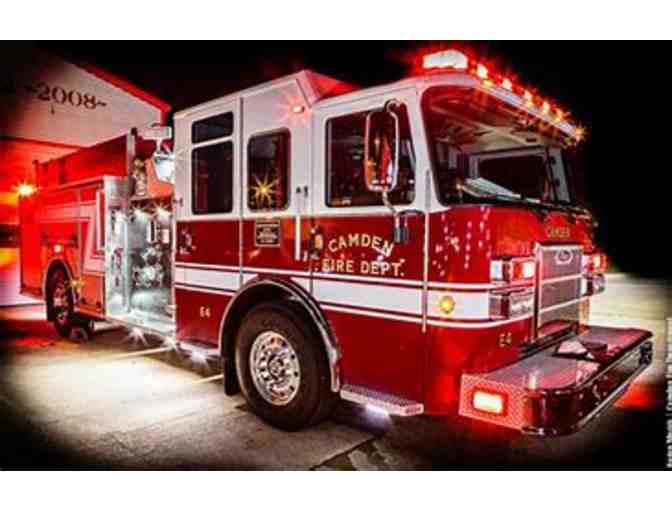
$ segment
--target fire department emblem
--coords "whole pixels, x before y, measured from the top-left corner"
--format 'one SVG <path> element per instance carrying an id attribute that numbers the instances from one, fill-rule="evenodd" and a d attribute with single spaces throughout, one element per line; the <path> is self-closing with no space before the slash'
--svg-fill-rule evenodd
<path id="1" fill-rule="evenodd" d="M 573 259 L 573 253 L 569 250 L 564 249 L 556 252 L 555 257 L 555 261 L 557 265 L 567 265 L 571 263 Z"/>

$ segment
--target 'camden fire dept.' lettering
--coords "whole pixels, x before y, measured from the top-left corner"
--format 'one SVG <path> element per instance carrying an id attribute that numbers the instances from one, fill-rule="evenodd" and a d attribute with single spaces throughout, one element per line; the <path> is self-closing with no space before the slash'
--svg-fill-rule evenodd
<path id="1" fill-rule="evenodd" d="M 391 261 L 385 260 L 391 257 L 394 249 L 393 243 L 379 236 L 363 233 L 353 233 L 345 235 L 341 235 L 328 241 L 327 248 L 329 254 L 322 259 L 320 267 L 321 271 L 327 273 L 337 273 L 373 275 L 378 276 L 403 276 L 402 269 L 405 260 Z M 333 257 L 342 250 L 351 248 L 369 248 L 379 255 L 376 260 L 358 260 Z"/>

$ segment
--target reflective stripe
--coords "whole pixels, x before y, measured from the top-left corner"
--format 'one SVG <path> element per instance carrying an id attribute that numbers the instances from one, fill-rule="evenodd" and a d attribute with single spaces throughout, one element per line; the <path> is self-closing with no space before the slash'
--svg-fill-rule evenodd
<path id="1" fill-rule="evenodd" d="M 180 284 L 185 285 L 195 285 L 201 287 L 205 287 L 222 290 L 235 291 L 239 288 L 239 275 L 236 273 L 198 269 L 188 268 L 176 268 L 175 273 L 175 281 L 176 285 Z"/>

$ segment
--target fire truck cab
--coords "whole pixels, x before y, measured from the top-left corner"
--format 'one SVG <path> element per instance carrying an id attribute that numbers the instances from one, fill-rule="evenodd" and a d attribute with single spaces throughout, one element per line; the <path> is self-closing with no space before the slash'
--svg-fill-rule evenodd
<path id="1" fill-rule="evenodd" d="M 197 358 L 221 360 L 227 393 L 242 390 L 252 409 L 268 422 L 285 429 L 298 429 L 327 417 L 338 397 L 401 415 L 454 413 L 535 435 L 572 434 L 617 400 L 651 361 L 651 335 L 646 331 L 589 326 L 589 298 L 604 289 L 605 257 L 593 243 L 593 216 L 580 204 L 573 152 L 585 134 L 561 109 L 462 53 L 451 50 L 425 56 L 423 73 L 389 85 L 360 90 L 307 70 L 176 113 L 172 148 L 161 142 L 148 146 L 140 131 L 119 141 L 119 166 L 107 166 L 89 180 L 46 186 L 22 201 L 23 288 L 47 300 L 49 316 L 63 334 L 84 317 L 103 319 L 151 333 Z"/>

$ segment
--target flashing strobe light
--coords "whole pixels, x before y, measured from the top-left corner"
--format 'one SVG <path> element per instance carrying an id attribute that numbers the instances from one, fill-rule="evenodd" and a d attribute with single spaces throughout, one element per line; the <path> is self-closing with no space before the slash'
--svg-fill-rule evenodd
<path id="1" fill-rule="evenodd" d="M 498 260 L 496 259 L 491 261 L 490 274 L 492 280 L 509 282 L 528 281 L 534 279 L 536 272 L 536 263 L 534 259 L 520 258 L 515 258 L 510 260 Z"/>
<path id="2" fill-rule="evenodd" d="M 61 244 L 55 244 L 53 248 L 54 253 L 58 254 L 62 253 L 63 249 L 63 245 Z"/>
<path id="3" fill-rule="evenodd" d="M 17 185 L 16 190 L 19 196 L 20 197 L 24 198 L 29 196 L 33 194 L 36 190 L 35 186 L 29 183 L 19 183 L 21 184 Z"/>
<path id="4" fill-rule="evenodd" d="M 476 73 L 479 78 L 484 79 L 484 80 L 488 78 L 489 72 L 487 67 L 486 67 L 482 64 L 478 64 L 476 68 Z"/>
<path id="5" fill-rule="evenodd" d="M 472 401 L 472 405 L 475 410 L 491 414 L 500 415 L 504 415 L 505 409 L 504 396 L 500 394 L 483 390 L 476 390 L 473 395 Z"/>
<path id="6" fill-rule="evenodd" d="M 301 105 L 296 105 L 292 107 L 292 113 L 296 114 L 300 114 L 304 112 L 305 110 L 305 106 Z"/>
<path id="7" fill-rule="evenodd" d="M 516 95 L 516 105 L 530 114 L 541 118 L 545 123 L 552 124 L 554 128 L 563 131 L 568 134 L 568 127 L 573 128 L 569 134 L 574 144 L 584 140 L 584 131 L 574 125 L 566 126 L 571 122 L 569 112 L 561 110 L 552 101 L 546 100 L 535 94 L 529 89 L 525 88 L 514 82 L 509 72 L 503 73 L 495 66 L 492 68 L 474 59 L 470 59 L 460 51 L 452 49 L 428 54 L 423 57 L 422 66 L 427 71 L 434 70 L 461 71 L 478 79 L 480 88 L 500 92 L 507 91 L 507 96 Z"/>
<path id="8" fill-rule="evenodd" d="M 458 70 L 466 70 L 468 67 L 469 61 L 466 55 L 456 50 L 447 50 L 423 56 L 423 69 L 437 69 L 450 68 Z"/>

